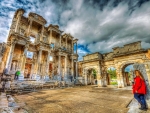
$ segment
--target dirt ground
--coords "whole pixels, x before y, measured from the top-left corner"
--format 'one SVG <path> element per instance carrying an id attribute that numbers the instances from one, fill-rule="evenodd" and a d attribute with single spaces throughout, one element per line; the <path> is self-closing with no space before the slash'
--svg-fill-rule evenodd
<path id="1" fill-rule="evenodd" d="M 30 113 L 127 113 L 128 109 L 127 107 L 130 102 L 133 98 L 133 96 L 131 92 L 131 90 L 124 89 L 110 88 L 104 87 L 106 88 L 95 88 L 91 86 L 83 86 L 81 87 L 68 88 L 60 89 L 53 89 L 43 90 L 31 93 L 19 95 L 16 95 L 14 96 L 17 102 L 25 102 L 25 109 Z"/>

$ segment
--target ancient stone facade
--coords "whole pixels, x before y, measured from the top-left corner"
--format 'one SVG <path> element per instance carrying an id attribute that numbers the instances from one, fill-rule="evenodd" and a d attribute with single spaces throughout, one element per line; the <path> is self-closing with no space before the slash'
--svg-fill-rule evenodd
<path id="1" fill-rule="evenodd" d="M 7 41 L 7 46 L 5 51 L 5 55 L 3 55 L 3 59 L 1 56 L 1 68 L 2 68 L 6 67 L 8 70 L 10 74 L 14 74 L 19 68 L 26 78 L 27 74 L 31 75 L 30 76 L 34 74 L 43 76 L 48 75 L 52 78 L 56 76 L 60 76 L 64 78 L 65 80 L 69 76 L 76 76 L 77 72 L 77 64 L 76 66 L 78 57 L 77 50 L 74 50 L 74 46 L 76 45 L 77 47 L 77 43 L 78 39 L 74 39 L 74 37 L 69 34 L 65 33 L 59 29 L 59 26 L 50 24 L 50 25 L 46 27 L 46 20 L 41 16 L 37 14 L 33 13 L 29 13 L 27 18 L 24 16 L 24 12 L 26 12 L 22 9 L 18 9 L 15 13 L 10 30 Z"/>
<path id="2" fill-rule="evenodd" d="M 79 78 L 82 78 L 82 81 L 84 81 L 86 85 L 87 84 L 92 82 L 94 81 L 90 81 L 97 79 L 99 85 L 102 86 L 106 86 L 109 84 L 108 81 L 108 74 L 107 72 L 108 68 L 113 67 L 116 69 L 118 87 L 124 87 L 128 85 L 128 80 L 127 82 L 126 74 L 124 71 L 125 67 L 131 64 L 135 65 L 139 64 L 137 65 L 143 64 L 145 69 L 146 69 L 146 73 L 148 78 L 149 83 L 150 81 L 150 50 L 146 49 L 146 50 L 141 48 L 141 42 L 139 41 L 140 42 L 136 42 L 125 45 L 122 47 L 117 47 L 113 48 L 113 52 L 101 54 L 101 53 L 86 54 L 88 55 L 84 56 L 83 57 L 83 61 L 78 62 Z M 96 70 L 97 74 L 95 79 L 93 77 L 93 79 L 91 78 L 92 72 L 91 74 L 90 70 Z"/>

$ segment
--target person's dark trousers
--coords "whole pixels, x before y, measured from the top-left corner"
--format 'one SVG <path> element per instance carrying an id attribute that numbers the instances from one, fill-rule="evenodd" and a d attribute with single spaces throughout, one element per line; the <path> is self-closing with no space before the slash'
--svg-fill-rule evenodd
<path id="1" fill-rule="evenodd" d="M 18 79 L 18 75 L 15 75 L 14 79 L 17 80 Z"/>
<path id="2" fill-rule="evenodd" d="M 144 94 L 140 94 L 136 93 L 135 92 L 134 97 L 140 104 L 146 108 L 146 102 L 144 96 Z"/>
<path id="3" fill-rule="evenodd" d="M 18 81 L 18 74 L 16 78 Z"/>

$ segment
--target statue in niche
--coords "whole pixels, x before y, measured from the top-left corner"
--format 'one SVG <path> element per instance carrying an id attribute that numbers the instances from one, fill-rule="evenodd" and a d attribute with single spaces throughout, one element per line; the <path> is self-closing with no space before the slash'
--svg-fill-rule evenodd
<path id="1" fill-rule="evenodd" d="M 13 62 L 12 65 L 12 69 L 10 70 L 15 71 L 16 66 L 16 62 Z"/>
<path id="2" fill-rule="evenodd" d="M 35 51 L 34 54 L 33 59 L 37 59 L 37 53 Z"/>
<path id="3" fill-rule="evenodd" d="M 71 68 L 68 68 L 68 72 L 70 76 L 71 74 Z"/>

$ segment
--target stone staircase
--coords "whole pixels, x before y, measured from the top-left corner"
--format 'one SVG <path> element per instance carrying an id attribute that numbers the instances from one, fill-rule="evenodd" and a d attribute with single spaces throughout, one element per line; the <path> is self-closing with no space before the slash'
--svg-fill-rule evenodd
<path id="1" fill-rule="evenodd" d="M 75 85 L 78 86 L 83 86 L 85 84 L 82 84 L 77 78 L 75 81 Z"/>

